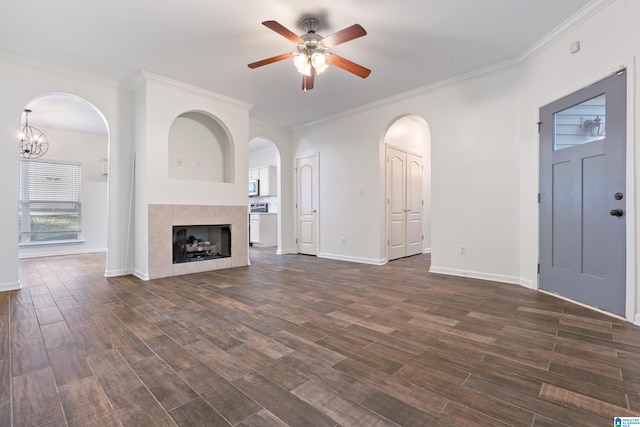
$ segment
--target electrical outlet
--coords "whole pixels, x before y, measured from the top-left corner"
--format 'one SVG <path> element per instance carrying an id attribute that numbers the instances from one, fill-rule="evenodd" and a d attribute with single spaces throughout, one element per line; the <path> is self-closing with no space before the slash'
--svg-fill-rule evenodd
<path id="1" fill-rule="evenodd" d="M 460 246 L 459 250 L 459 254 L 462 255 L 466 255 L 467 253 L 467 247 L 465 246 Z"/>
<path id="2" fill-rule="evenodd" d="M 341 238 L 341 243 L 342 245 L 346 245 L 346 238 L 344 237 Z"/>
<path id="3" fill-rule="evenodd" d="M 182 164 L 182 159 L 180 158 L 179 157 L 176 161 L 176 165 L 178 166 L 182 166 L 183 162 Z"/>

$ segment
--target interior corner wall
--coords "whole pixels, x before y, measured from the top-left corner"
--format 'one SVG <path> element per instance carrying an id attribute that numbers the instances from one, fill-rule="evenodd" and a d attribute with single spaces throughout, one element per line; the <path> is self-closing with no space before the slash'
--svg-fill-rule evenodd
<path id="1" fill-rule="evenodd" d="M 143 279 L 149 279 L 149 262 L 148 255 L 149 251 L 148 232 L 148 200 L 147 183 L 148 179 L 147 166 L 147 129 L 148 125 L 147 110 L 148 103 L 146 82 L 141 78 L 135 83 L 133 100 L 135 121 L 134 136 L 135 145 L 133 171 L 134 177 L 134 184 L 131 196 L 135 208 L 133 212 L 133 248 L 134 255 L 131 273 Z"/>
<path id="2" fill-rule="evenodd" d="M 122 106 L 121 88 L 112 81 L 57 68 L 48 68 L 36 65 L 22 58 L 0 52 L 0 80 L 5 83 L 0 103 L 0 139 L 8 143 L 0 144 L 0 170 L 2 174 L 3 184 L 0 188 L 0 195 L 6 208 L 0 211 L 0 235 L 4 236 L 0 244 L 0 291 L 19 287 L 18 264 L 17 224 L 18 218 L 18 165 L 17 144 L 9 143 L 16 140 L 16 133 L 21 123 L 21 112 L 32 99 L 47 93 L 66 93 L 78 96 L 93 104 L 105 117 L 110 135 L 110 154 L 118 158 L 127 152 L 126 141 L 122 138 L 128 131 L 126 122 L 122 123 L 120 113 Z M 106 271 L 119 271 L 124 268 L 122 254 L 125 247 L 126 231 L 119 227 L 118 221 L 122 212 L 128 210 L 127 201 L 119 199 L 122 192 L 129 187 L 130 181 L 126 178 L 110 178 L 109 189 L 108 259 Z M 111 166 L 111 172 L 117 175 L 120 166 L 117 159 Z"/>

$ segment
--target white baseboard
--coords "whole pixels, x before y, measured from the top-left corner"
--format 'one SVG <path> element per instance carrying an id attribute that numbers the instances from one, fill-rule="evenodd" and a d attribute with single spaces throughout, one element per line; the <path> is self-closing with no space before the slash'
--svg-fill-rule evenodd
<path id="1" fill-rule="evenodd" d="M 142 280 L 146 281 L 150 280 L 148 273 L 145 273 L 137 269 L 134 269 L 131 274 L 132 274 Z"/>
<path id="2" fill-rule="evenodd" d="M 496 274 L 483 272 L 471 271 L 434 266 L 432 265 L 429 271 L 432 273 L 450 275 L 454 276 L 471 278 L 506 283 L 521 285 L 523 281 L 519 277 Z"/>
<path id="3" fill-rule="evenodd" d="M 15 282 L 4 283 L 0 284 L 0 292 L 11 291 L 20 290 L 21 286 L 19 281 Z"/>
<path id="4" fill-rule="evenodd" d="M 320 258 L 324 258 L 344 261 L 360 263 L 374 265 L 382 265 L 386 263 L 386 259 L 374 259 L 355 257 L 340 255 L 325 253 L 319 253 L 317 256 Z"/>
<path id="5" fill-rule="evenodd" d="M 131 269 L 116 269 L 112 270 L 109 270 L 105 271 L 104 277 L 113 277 L 122 276 L 126 275 L 133 274 L 133 270 Z"/>

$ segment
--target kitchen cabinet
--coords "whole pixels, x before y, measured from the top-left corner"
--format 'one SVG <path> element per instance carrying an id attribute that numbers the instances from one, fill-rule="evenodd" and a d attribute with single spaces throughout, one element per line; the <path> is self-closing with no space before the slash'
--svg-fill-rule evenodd
<path id="1" fill-rule="evenodd" d="M 260 246 L 265 247 L 277 245 L 277 214 L 273 213 L 254 213 L 249 215 L 249 242 L 255 246 Z"/>
<path id="2" fill-rule="evenodd" d="M 274 166 L 267 166 L 259 168 L 249 170 L 249 179 L 259 179 L 260 184 L 259 193 L 260 196 L 273 196 L 277 195 L 277 168 Z"/>

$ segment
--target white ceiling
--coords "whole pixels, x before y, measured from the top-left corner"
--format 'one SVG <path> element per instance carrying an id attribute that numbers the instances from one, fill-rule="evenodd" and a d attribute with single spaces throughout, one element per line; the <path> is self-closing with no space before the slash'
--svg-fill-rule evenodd
<path id="1" fill-rule="evenodd" d="M 298 126 L 442 81 L 520 58 L 555 30 L 584 16 L 609 0 L 406 0 L 392 2 L 388 0 L 248 0 L 238 1 L 208 0 L 113 0 L 107 1 L 57 0 L 53 1 L 8 1 L 3 3 L 0 18 L 0 50 L 57 66 L 104 77 L 128 84 L 142 70 L 180 81 L 253 104 L 251 118 L 284 126 Z M 369 34 L 335 47 L 331 51 L 373 70 L 368 79 L 362 79 L 334 66 L 316 79 L 315 88 L 307 93 L 301 92 L 301 78 L 290 61 L 283 61 L 252 70 L 247 67 L 248 63 L 295 50 L 291 42 L 260 23 L 274 19 L 297 34 L 302 34 L 301 20 L 312 15 L 321 21 L 317 33 L 326 36 L 355 23 L 362 25 Z M 34 125 L 37 112 L 34 106 Z"/>

